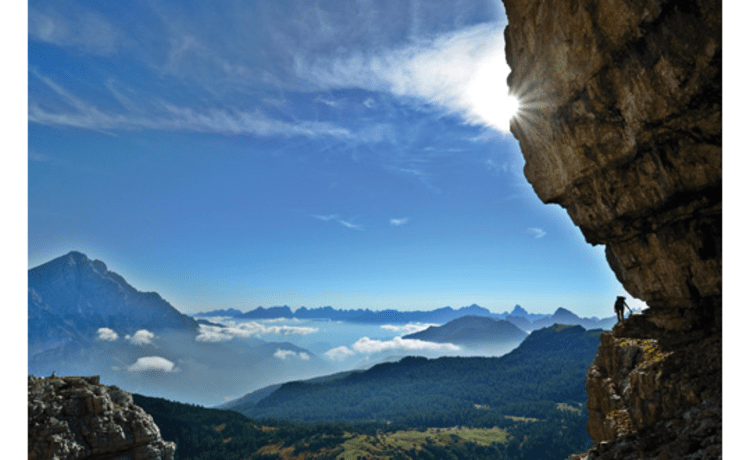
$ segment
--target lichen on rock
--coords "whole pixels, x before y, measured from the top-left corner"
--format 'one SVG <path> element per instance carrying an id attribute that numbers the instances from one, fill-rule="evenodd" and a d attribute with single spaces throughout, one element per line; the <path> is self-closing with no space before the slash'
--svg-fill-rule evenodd
<path id="1" fill-rule="evenodd" d="M 134 404 L 131 394 L 116 387 L 100 385 L 99 376 L 87 377 L 60 377 L 38 378 L 29 374 L 28 381 L 28 460 L 67 459 L 84 459 L 173 460 L 176 448 L 175 444 L 162 439 L 158 428 L 149 414 Z"/>

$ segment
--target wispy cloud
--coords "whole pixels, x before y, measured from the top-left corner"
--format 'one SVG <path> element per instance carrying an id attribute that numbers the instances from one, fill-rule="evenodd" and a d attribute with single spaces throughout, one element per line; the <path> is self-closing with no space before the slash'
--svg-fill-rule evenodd
<path id="1" fill-rule="evenodd" d="M 318 138 L 324 137 L 345 140 L 355 140 L 357 135 L 348 129 L 327 122 L 317 121 L 288 122 L 268 116 L 259 109 L 244 111 L 231 108 L 218 108 L 198 109 L 162 101 L 156 107 L 144 107 L 135 113 L 134 100 L 128 100 L 130 110 L 122 112 L 101 109 L 77 97 L 49 78 L 36 73 L 36 76 L 58 95 L 65 106 L 53 110 L 34 100 L 30 100 L 28 117 L 30 122 L 46 125 L 74 127 L 95 130 L 140 130 L 145 129 L 213 133 L 229 135 L 238 135 L 245 134 L 268 137 L 268 136 Z M 139 113 L 150 113 L 143 116 Z"/>
<path id="2" fill-rule="evenodd" d="M 405 224 L 409 221 L 409 217 L 404 217 L 402 218 L 391 218 L 390 221 L 390 225 L 396 227 L 401 226 Z"/>
<path id="3" fill-rule="evenodd" d="M 318 332 L 319 328 L 309 327 L 281 325 L 277 326 L 266 326 L 258 322 L 253 321 L 239 324 L 233 324 L 223 327 L 221 326 L 199 325 L 200 329 L 195 341 L 212 342 L 226 341 L 237 337 L 241 338 L 254 337 L 259 337 L 263 335 L 279 335 L 283 336 L 300 335 L 305 335 Z"/>
<path id="4" fill-rule="evenodd" d="M 295 62 L 295 70 L 300 78 L 309 81 L 322 90 L 341 88 L 360 88 L 372 91 L 388 92 L 400 97 L 411 98 L 428 103 L 449 113 L 460 116 L 469 123 L 486 126 L 502 132 L 508 132 L 510 115 L 514 108 L 514 101 L 508 97 L 505 81 L 509 71 L 504 54 L 503 24 L 498 22 L 478 25 L 440 36 L 431 41 L 423 40 L 400 48 L 370 51 L 355 50 L 343 57 L 324 57 L 310 58 L 298 56 Z"/>
<path id="5" fill-rule="evenodd" d="M 62 47 L 73 47 L 86 52 L 98 55 L 110 55 L 116 52 L 119 45 L 125 42 L 123 33 L 102 15 L 86 8 L 83 4 L 56 2 L 49 2 L 43 6 L 29 5 L 28 14 L 28 31 L 31 38 Z"/>
<path id="6" fill-rule="evenodd" d="M 341 105 L 341 101 L 330 99 L 325 98 L 322 96 L 317 96 L 314 101 L 328 106 L 334 108 L 338 107 Z"/>
<path id="7" fill-rule="evenodd" d="M 113 330 L 109 328 L 99 328 L 97 331 L 97 340 L 108 341 L 116 341 L 119 337 L 117 333 Z"/>
<path id="8" fill-rule="evenodd" d="M 543 237 L 547 234 L 546 233 L 543 229 L 539 228 L 529 228 L 528 227 L 527 232 L 532 234 L 534 238 L 538 239 Z"/>
<path id="9" fill-rule="evenodd" d="M 364 227 L 360 224 L 356 224 L 351 220 L 345 220 L 341 218 L 339 214 L 335 214 L 321 215 L 312 214 L 309 216 L 326 222 L 331 221 L 337 222 L 347 228 L 354 230 L 363 231 Z"/>
<path id="10" fill-rule="evenodd" d="M 137 359 L 136 362 L 128 366 L 127 370 L 131 372 L 158 371 L 165 372 L 174 372 L 178 371 L 173 362 L 165 358 L 157 356 L 153 356 L 149 357 L 142 357 Z"/>
<path id="11" fill-rule="evenodd" d="M 338 218 L 337 222 L 349 229 L 361 231 L 364 229 L 361 225 L 353 223 L 354 222 L 346 221 Z"/>

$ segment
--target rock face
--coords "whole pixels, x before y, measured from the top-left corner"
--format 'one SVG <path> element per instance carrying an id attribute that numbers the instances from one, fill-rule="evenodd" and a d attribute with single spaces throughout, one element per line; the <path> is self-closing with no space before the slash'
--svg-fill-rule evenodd
<path id="1" fill-rule="evenodd" d="M 63 377 L 37 378 L 30 375 L 28 381 L 28 460 L 56 459 L 173 460 L 176 447 L 174 443 L 164 441 L 151 416 L 133 403 L 132 395 L 114 386 L 104 386 L 99 383 L 99 377 Z"/>
<path id="2" fill-rule="evenodd" d="M 713 458 L 720 453 L 721 431 L 722 186 L 721 111 L 721 1 L 712 0 L 640 0 L 625 2 L 606 0 L 504 0 L 508 21 L 505 33 L 510 92 L 519 98 L 522 109 L 510 125 L 526 159 L 525 174 L 542 201 L 562 205 L 590 244 L 605 244 L 608 263 L 629 294 L 646 301 L 650 309 L 603 334 L 599 353 L 589 373 L 589 430 L 597 445 L 588 455 L 592 458 Z"/>

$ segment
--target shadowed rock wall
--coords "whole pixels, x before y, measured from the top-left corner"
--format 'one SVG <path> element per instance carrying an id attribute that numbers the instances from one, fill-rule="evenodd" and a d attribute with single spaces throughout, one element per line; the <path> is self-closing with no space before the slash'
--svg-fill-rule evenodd
<path id="1" fill-rule="evenodd" d="M 510 125 L 526 160 L 525 175 L 542 201 L 562 205 L 590 244 L 605 244 L 608 263 L 628 293 L 647 302 L 651 309 L 622 323 L 603 336 L 599 353 L 589 373 L 589 430 L 597 445 L 590 458 L 671 458 L 673 453 L 657 446 L 682 442 L 681 458 L 712 458 L 720 447 L 721 415 L 722 201 L 721 90 L 721 2 L 713 0 L 504 0 L 508 21 L 505 34 L 510 90 L 521 102 L 522 109 Z M 679 373 L 675 364 L 689 360 L 713 360 L 709 366 L 689 366 Z M 709 432 L 691 431 L 691 425 L 718 419 Z M 630 448 L 613 448 L 627 437 Z M 657 429 L 663 434 L 645 441 Z M 675 420 L 691 415 L 676 425 Z"/>

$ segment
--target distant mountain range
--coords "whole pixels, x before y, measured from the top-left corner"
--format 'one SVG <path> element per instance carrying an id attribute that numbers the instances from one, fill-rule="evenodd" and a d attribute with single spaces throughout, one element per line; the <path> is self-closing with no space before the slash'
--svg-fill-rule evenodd
<path id="1" fill-rule="evenodd" d="M 368 309 L 335 309 L 329 306 L 316 308 L 301 307 L 293 312 L 289 306 L 261 307 L 243 313 L 236 309 L 231 308 L 197 313 L 194 317 L 228 317 L 240 319 L 266 319 L 287 318 L 310 319 L 325 319 L 367 324 L 404 324 L 412 322 L 433 323 L 444 323 L 468 315 L 492 317 L 502 320 L 501 315 L 494 314 L 487 309 L 476 305 L 458 308 L 445 307 L 430 311 L 401 311 L 393 309 L 375 311 Z"/>
<path id="2" fill-rule="evenodd" d="M 182 313 L 155 292 L 141 292 L 126 282 L 123 277 L 109 270 L 103 261 L 89 259 L 85 254 L 74 251 L 28 271 L 28 372 L 35 375 L 48 375 L 54 371 L 61 375 L 98 375 L 126 389 L 205 404 L 216 404 L 228 396 L 291 379 L 308 378 L 342 369 L 333 362 L 321 359 L 312 352 L 288 342 L 269 342 L 248 334 L 238 336 L 230 328 L 204 318 L 212 316 L 229 316 L 239 319 L 302 318 L 338 320 L 361 324 L 394 324 L 414 322 L 444 324 L 443 328 L 423 332 L 422 340 L 454 342 L 473 352 L 486 336 L 495 348 L 485 354 L 499 355 L 510 350 L 519 331 L 511 328 L 529 331 L 555 322 L 607 328 L 606 320 L 580 318 L 561 308 L 552 315 L 530 314 L 518 305 L 511 313 L 495 314 L 477 304 L 457 309 L 446 307 L 430 311 L 405 312 L 394 310 L 341 310 L 328 307 L 291 310 L 288 306 L 257 309 L 243 313 L 236 309 L 218 310 L 202 314 L 198 320 Z"/>
<path id="3" fill-rule="evenodd" d="M 275 319 L 279 318 L 322 319 L 368 324 L 392 324 L 427 323 L 444 324 L 465 316 L 485 317 L 510 322 L 523 331 L 528 332 L 557 324 L 580 325 L 588 329 L 611 329 L 616 323 L 616 316 L 603 319 L 595 318 L 582 318 L 563 308 L 559 308 L 552 314 L 531 314 L 517 304 L 511 312 L 498 314 L 475 304 L 457 309 L 448 306 L 430 311 L 401 311 L 393 309 L 375 311 L 368 309 L 357 309 L 353 310 L 335 309 L 329 306 L 317 308 L 301 307 L 294 311 L 288 306 L 260 307 L 243 313 L 235 308 L 208 311 L 195 314 L 195 318 L 226 317 L 237 319 Z"/>
<path id="4" fill-rule="evenodd" d="M 555 325 L 531 333 L 516 349 L 504 356 L 496 358 L 461 358 L 447 357 L 435 359 L 408 357 L 396 363 L 379 364 L 363 372 L 337 375 L 325 380 L 289 382 L 254 397 L 250 395 L 222 405 L 252 418 L 266 418 L 305 421 L 347 421 L 386 420 L 399 423 L 441 426 L 440 420 L 450 420 L 454 424 L 495 420 L 510 415 L 533 417 L 560 403 L 577 404 L 586 402 L 585 375 L 598 347 L 601 330 L 586 331 L 582 326 Z"/>

